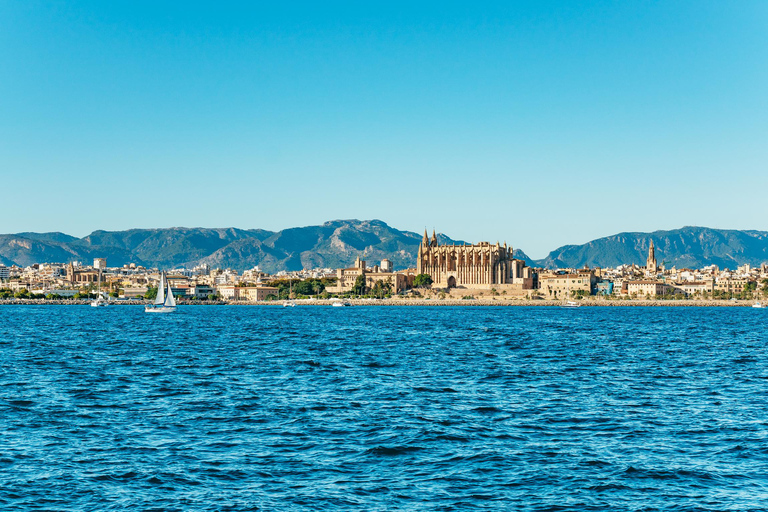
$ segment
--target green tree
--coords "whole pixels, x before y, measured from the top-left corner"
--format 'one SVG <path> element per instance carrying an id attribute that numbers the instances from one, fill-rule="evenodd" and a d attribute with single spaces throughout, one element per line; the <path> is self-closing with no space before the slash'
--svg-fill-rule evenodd
<path id="1" fill-rule="evenodd" d="M 389 281 L 385 282 L 381 280 L 377 280 L 374 284 L 373 289 L 372 287 L 371 292 L 375 297 L 382 298 L 386 295 L 391 295 L 392 285 Z"/>
<path id="2" fill-rule="evenodd" d="M 419 274 L 414 277 L 414 281 L 413 283 L 414 287 L 421 288 L 428 288 L 433 284 L 433 280 L 429 274 Z"/>
<path id="3" fill-rule="evenodd" d="M 352 292 L 356 295 L 364 295 L 366 291 L 366 279 L 364 274 L 358 275 L 352 288 Z"/>
<path id="4" fill-rule="evenodd" d="M 156 298 L 158 290 L 156 287 L 150 287 L 144 294 L 144 298 L 147 299 L 152 300 Z"/>

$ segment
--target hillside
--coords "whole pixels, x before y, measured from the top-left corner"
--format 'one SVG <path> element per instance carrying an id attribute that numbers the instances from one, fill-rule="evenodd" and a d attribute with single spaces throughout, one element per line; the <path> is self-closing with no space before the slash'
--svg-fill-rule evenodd
<path id="1" fill-rule="evenodd" d="M 746 263 L 756 266 L 768 261 L 768 232 L 747 230 L 727 230 L 702 227 L 684 227 L 679 229 L 648 233 L 628 232 L 598 239 L 582 245 L 567 245 L 552 251 L 546 258 L 534 262 L 534 265 L 549 268 L 579 268 L 585 266 L 615 267 L 623 263 L 645 265 L 650 239 L 654 241 L 656 256 L 659 263 L 664 262 L 667 267 L 688 268 L 699 268 L 713 264 L 723 268 L 735 269 L 739 265 Z"/>
<path id="2" fill-rule="evenodd" d="M 165 269 L 206 263 L 215 268 L 233 268 L 241 271 L 258 265 L 266 272 L 322 267 L 333 268 L 348 266 L 359 256 L 373 264 L 387 257 L 399 269 L 415 266 L 417 249 L 423 235 L 394 228 L 379 220 L 334 220 L 321 225 L 286 229 L 275 232 L 259 229 L 201 228 L 134 229 L 123 231 L 96 231 L 83 238 L 77 238 L 61 233 L 25 233 L 0 235 L 0 264 L 25 266 L 35 263 L 80 261 L 89 262 L 95 257 L 106 257 L 111 267 L 132 263 Z M 514 257 L 525 260 L 529 265 L 551 268 L 594 266 L 611 267 L 624 263 L 645 264 L 649 242 L 653 238 L 659 263 L 664 261 L 668 267 L 700 267 L 715 263 L 722 268 L 733 268 L 744 263 L 758 265 L 768 261 L 768 232 L 712 229 L 701 227 L 685 227 L 680 229 L 647 233 L 623 233 L 598 239 L 582 245 L 568 245 L 555 250 L 542 260 L 532 261 L 518 248 Z M 441 234 L 437 236 L 440 243 L 464 244 Z"/>
<path id="3" fill-rule="evenodd" d="M 396 268 L 415 266 L 416 254 L 422 235 L 393 228 L 381 221 L 335 220 L 321 225 L 287 229 L 276 232 L 256 229 L 248 230 L 232 228 L 216 229 L 198 228 L 136 229 L 121 231 L 96 231 L 81 239 L 60 233 L 26 233 L 14 235 L 0 235 L 0 263 L 25 266 L 35 263 L 63 263 L 75 260 L 89 262 L 95 257 L 106 257 L 110 266 L 119 266 L 129 263 L 161 268 L 190 267 L 202 263 L 215 267 L 242 270 L 258 265 L 266 272 L 322 267 L 336 268 L 350 265 L 359 256 L 373 263 L 385 258 L 392 260 Z M 465 243 L 452 240 L 444 235 L 438 235 L 439 243 Z"/>

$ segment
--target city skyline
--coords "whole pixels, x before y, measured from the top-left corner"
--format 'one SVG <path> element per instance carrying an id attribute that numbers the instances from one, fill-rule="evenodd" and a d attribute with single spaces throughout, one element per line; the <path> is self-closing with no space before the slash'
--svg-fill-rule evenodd
<path id="1" fill-rule="evenodd" d="M 200 3 L 168 5 L 78 3 L 55 5 L 7 3 L 0 7 L 0 41 L 6 72 L 0 82 L 0 164 L 4 169 L 7 208 L 20 213 L 0 220 L 0 233 L 60 231 L 81 237 L 95 230 L 189 226 L 278 229 L 319 224 L 331 219 L 379 219 L 408 231 L 449 227 L 452 238 L 476 241 L 503 237 L 536 259 L 565 244 L 577 244 L 619 232 L 673 229 L 688 225 L 735 229 L 768 229 L 761 196 L 768 182 L 765 172 L 768 109 L 763 92 L 768 85 L 767 48 L 762 32 L 768 13 L 765 3 L 747 2 L 734 9 L 712 2 L 628 6 L 599 3 L 580 8 L 555 2 L 524 6 L 488 5 L 480 9 L 443 4 L 364 6 L 225 7 L 212 11 Z"/>

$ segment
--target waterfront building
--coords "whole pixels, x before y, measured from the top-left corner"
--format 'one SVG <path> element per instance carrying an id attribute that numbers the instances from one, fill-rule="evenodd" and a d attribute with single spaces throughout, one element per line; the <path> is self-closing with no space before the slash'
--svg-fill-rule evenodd
<path id="1" fill-rule="evenodd" d="M 606 280 L 602 280 L 597 282 L 595 286 L 596 294 L 599 295 L 609 296 L 613 294 L 614 287 L 614 283 Z"/>
<path id="2" fill-rule="evenodd" d="M 439 245 L 434 231 L 430 241 L 425 231 L 417 256 L 417 273 L 430 275 L 436 288 L 455 288 L 459 287 L 482 290 L 493 290 L 523 294 L 534 288 L 535 274 L 522 260 L 514 259 L 512 247 L 508 247 L 506 243 L 502 246 L 498 242 L 494 245 L 485 241 L 474 245 Z"/>
<path id="3" fill-rule="evenodd" d="M 140 296 L 144 296 L 148 290 L 148 287 L 144 286 L 137 286 L 133 287 L 125 287 L 122 289 L 121 298 L 136 298 Z"/>
<path id="4" fill-rule="evenodd" d="M 643 297 L 648 296 L 653 297 L 667 295 L 675 292 L 673 287 L 660 281 L 646 280 L 638 280 L 636 281 L 629 281 L 627 284 L 627 293 L 630 295 L 636 295 L 639 297 Z"/>
<path id="5" fill-rule="evenodd" d="M 372 268 L 366 268 L 366 260 L 362 260 L 358 257 L 355 261 L 354 266 L 349 268 L 337 269 L 336 276 L 337 281 L 335 286 L 326 287 L 326 291 L 333 293 L 346 293 L 351 292 L 359 276 L 364 276 L 366 284 L 366 288 L 371 289 L 375 286 L 378 280 L 391 287 L 391 293 L 395 294 L 412 287 L 415 273 L 406 271 L 402 272 L 385 271 L 384 268 L 392 269 L 392 263 L 388 260 L 384 260 L 381 265 L 376 265 Z"/>
<path id="6" fill-rule="evenodd" d="M 702 296 L 706 293 L 712 293 L 714 290 L 714 281 L 708 280 L 710 281 L 686 281 L 678 283 L 675 283 L 674 287 L 683 293 L 687 296 L 697 295 Z"/>
<path id="7" fill-rule="evenodd" d="M 715 290 L 726 293 L 739 294 L 743 292 L 745 287 L 751 281 L 746 278 L 724 277 L 717 280 L 714 286 Z"/>
<path id="8" fill-rule="evenodd" d="M 545 298 L 556 299 L 570 298 L 577 294 L 588 295 L 592 294 L 597 285 L 597 278 L 592 271 L 586 270 L 573 273 L 559 273 L 540 275 L 538 279 L 540 292 L 544 295 Z"/>
<path id="9" fill-rule="evenodd" d="M 219 294 L 223 300 L 238 301 L 264 301 L 270 295 L 277 297 L 279 291 L 277 287 L 258 286 L 247 286 L 223 285 L 216 288 Z"/>

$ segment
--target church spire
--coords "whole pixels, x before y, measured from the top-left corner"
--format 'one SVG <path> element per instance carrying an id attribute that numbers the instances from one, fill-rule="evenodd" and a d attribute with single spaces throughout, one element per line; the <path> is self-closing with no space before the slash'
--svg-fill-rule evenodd
<path id="1" fill-rule="evenodd" d="M 422 243 L 424 246 L 428 246 L 429 245 L 429 241 L 426 227 L 425 229 L 423 238 Z"/>
<path id="2" fill-rule="evenodd" d="M 438 246 L 437 238 L 436 237 L 435 231 L 433 228 L 433 232 L 431 242 L 431 246 L 436 247 Z"/>
<path id="3" fill-rule="evenodd" d="M 655 255 L 655 249 L 654 244 L 652 238 L 650 241 L 647 262 L 646 267 L 648 272 L 656 273 L 657 269 L 657 263 Z"/>

